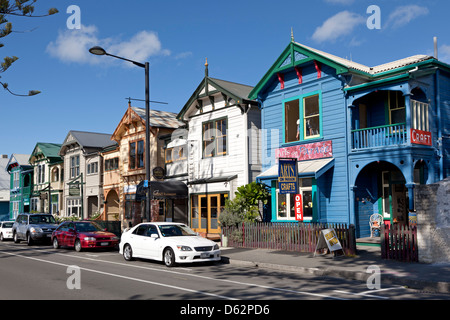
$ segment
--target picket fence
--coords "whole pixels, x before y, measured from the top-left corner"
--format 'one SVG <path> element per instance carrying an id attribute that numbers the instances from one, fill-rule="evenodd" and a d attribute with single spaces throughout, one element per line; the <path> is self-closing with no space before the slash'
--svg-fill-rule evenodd
<path id="1" fill-rule="evenodd" d="M 231 227 L 226 227 L 222 228 L 222 234 L 227 238 L 228 246 L 233 247 L 281 250 L 285 251 L 308 252 L 312 253 L 315 252 L 319 234 L 321 230 L 331 228 L 335 230 L 346 255 L 356 255 L 356 246 L 355 229 L 353 225 L 348 226 L 344 224 L 331 224 L 303 223 L 295 222 L 289 223 L 247 222 Z"/>
<path id="2" fill-rule="evenodd" d="M 393 225 L 391 226 L 382 224 L 381 229 L 381 254 L 383 259 L 407 262 L 418 262 L 417 230 L 417 228 L 413 227 Z"/>

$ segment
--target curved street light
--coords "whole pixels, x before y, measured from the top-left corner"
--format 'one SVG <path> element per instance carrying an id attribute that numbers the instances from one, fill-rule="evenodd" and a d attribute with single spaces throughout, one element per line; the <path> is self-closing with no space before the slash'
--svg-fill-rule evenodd
<path id="1" fill-rule="evenodd" d="M 146 180 L 150 182 L 150 129 L 149 131 L 150 123 L 150 106 L 149 75 L 149 62 L 142 63 L 132 60 L 110 54 L 106 50 L 99 46 L 95 46 L 89 49 L 89 51 L 92 54 L 101 56 L 105 55 L 110 56 L 115 58 L 133 63 L 135 65 L 145 69 L 145 111 L 146 133 L 146 150 L 145 154 L 146 170 Z M 149 187 L 146 192 L 146 199 L 145 214 L 148 220 L 151 221 L 150 210 L 150 202 Z"/>

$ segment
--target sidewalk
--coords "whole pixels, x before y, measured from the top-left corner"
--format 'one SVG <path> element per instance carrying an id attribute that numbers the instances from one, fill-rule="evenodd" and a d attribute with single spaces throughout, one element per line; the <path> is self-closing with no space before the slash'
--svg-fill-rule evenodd
<path id="1" fill-rule="evenodd" d="M 358 253 L 356 257 L 346 257 L 342 256 L 333 258 L 333 254 L 315 256 L 311 253 L 305 253 L 258 249 L 234 248 L 225 247 L 221 248 L 222 254 L 222 262 L 236 265 L 263 268 L 274 270 L 313 274 L 319 276 L 327 276 L 366 281 L 373 274 L 367 271 L 368 266 L 379 266 L 381 273 L 381 283 L 382 287 L 388 284 L 400 285 L 419 290 L 431 292 L 450 293 L 450 264 L 433 265 L 418 263 L 407 263 L 381 259 L 380 247 L 357 246 Z"/>

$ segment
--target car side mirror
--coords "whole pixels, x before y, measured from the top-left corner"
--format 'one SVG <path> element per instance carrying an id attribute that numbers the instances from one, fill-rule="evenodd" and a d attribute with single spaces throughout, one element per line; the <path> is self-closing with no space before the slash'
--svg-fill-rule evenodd
<path id="1" fill-rule="evenodd" d="M 151 236 L 149 237 L 156 239 L 160 238 L 159 237 L 158 234 L 151 234 Z"/>
<path id="2" fill-rule="evenodd" d="M 68 232 L 73 233 L 75 232 L 75 230 L 71 228 L 72 229 L 68 229 Z"/>

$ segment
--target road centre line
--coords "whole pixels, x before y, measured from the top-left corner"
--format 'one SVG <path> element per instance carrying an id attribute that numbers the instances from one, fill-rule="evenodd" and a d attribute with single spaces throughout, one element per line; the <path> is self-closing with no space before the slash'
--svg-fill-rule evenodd
<path id="1" fill-rule="evenodd" d="M 357 296 L 361 296 L 370 298 L 385 299 L 390 299 L 389 297 L 385 297 L 381 296 L 367 294 L 361 293 L 355 293 L 347 291 L 339 290 L 334 290 L 334 292 L 346 294 L 351 295 Z"/>
<path id="2" fill-rule="evenodd" d="M 134 265 L 133 264 L 116 262 L 112 261 L 108 261 L 85 257 L 69 255 L 60 253 L 56 253 L 60 255 L 89 260 L 119 265 L 149 270 L 175 274 L 185 276 L 200 278 L 206 280 L 224 282 L 241 285 L 252 287 L 256 287 L 266 289 L 285 292 L 298 294 L 309 295 L 324 298 L 342 300 L 347 300 L 345 299 L 327 295 L 301 291 L 279 288 L 262 285 L 231 280 L 225 279 L 219 279 L 200 275 L 196 274 L 186 273 L 165 269 L 154 268 Z"/>
<path id="3" fill-rule="evenodd" d="M 224 282 L 233 284 L 237 284 L 243 286 L 254 287 L 289 293 L 299 294 L 313 296 L 323 298 L 339 300 L 346 300 L 348 299 L 333 296 L 302 291 L 272 287 L 264 285 L 261 285 L 250 283 L 225 279 L 219 279 L 201 275 L 189 273 L 180 272 L 172 270 L 167 269 L 161 269 L 149 267 L 139 266 L 128 263 L 123 263 L 111 261 L 101 260 L 87 257 L 70 255 L 61 253 L 56 253 L 56 254 L 74 258 L 82 259 L 112 264 L 143 269 L 161 272 L 193 277 L 211 281 L 220 282 Z"/>
<path id="4" fill-rule="evenodd" d="M 105 275 L 134 281 L 165 287 L 182 291 L 186 291 L 192 293 L 200 294 L 228 300 L 239 300 L 234 298 L 201 291 L 170 285 L 146 280 L 134 278 L 106 272 L 102 271 L 85 268 L 83 267 L 78 267 L 82 270 L 86 271 Z M 33 257 L 29 257 L 18 254 L 0 251 L 2 253 L 23 258 L 47 263 L 66 267 L 70 267 L 71 265 L 50 261 Z"/>

